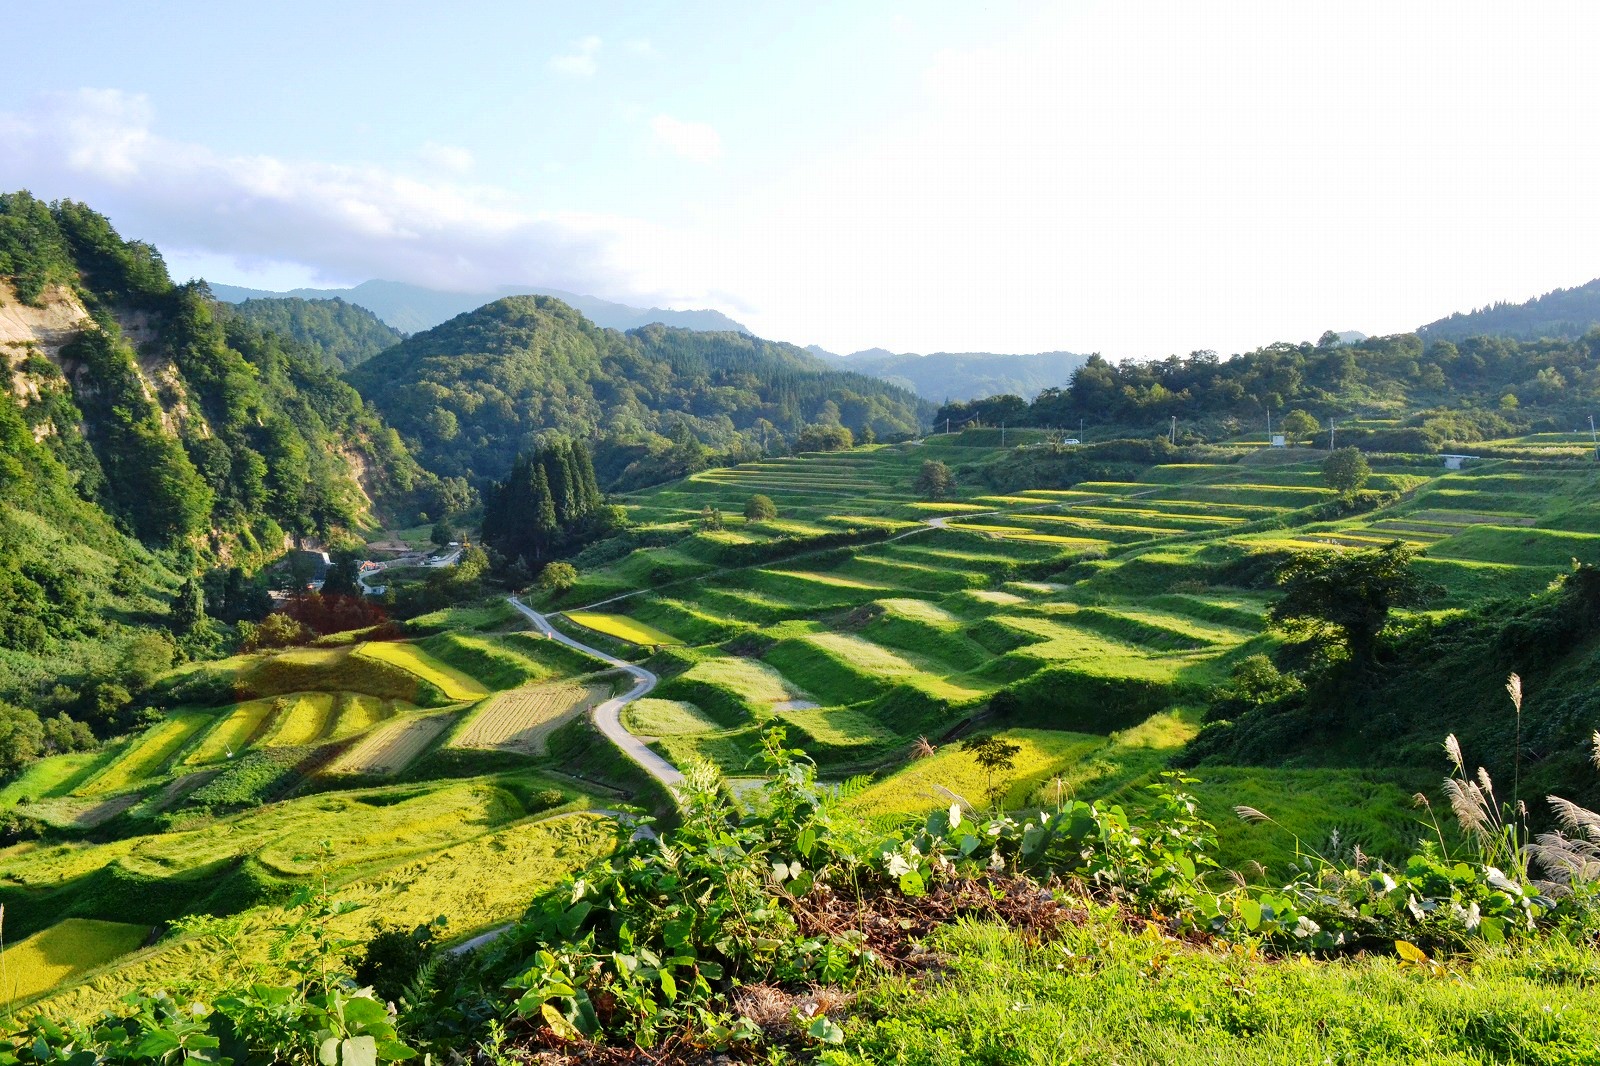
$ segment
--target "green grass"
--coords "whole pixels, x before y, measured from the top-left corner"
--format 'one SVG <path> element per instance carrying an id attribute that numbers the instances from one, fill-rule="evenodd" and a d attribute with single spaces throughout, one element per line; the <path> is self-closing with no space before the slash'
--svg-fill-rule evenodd
<path id="1" fill-rule="evenodd" d="M 699 657 L 687 670 L 663 681 L 657 690 L 660 695 L 693 703 L 709 716 L 725 726 L 744 724 L 749 720 L 770 716 L 776 705 L 808 697 L 771 666 L 758 660 L 728 655 L 715 654 Z"/>
<path id="2" fill-rule="evenodd" d="M 718 723 L 702 714 L 694 704 L 683 701 L 653 698 L 644 698 L 626 705 L 621 713 L 622 725 L 631 732 L 643 736 L 664 736 L 714 732 L 721 728 Z"/>
<path id="3" fill-rule="evenodd" d="M 97 770 L 100 762 L 106 758 L 107 752 L 92 751 L 53 756 L 38 760 L 27 767 L 0 790 L 0 809 L 11 807 L 21 802 L 67 795 Z"/>
<path id="4" fill-rule="evenodd" d="M 510 646 L 497 637 L 447 632 L 429 638 L 418 645 L 439 661 L 469 676 L 487 688 L 493 690 L 512 688 L 548 677 L 550 672 L 520 653 L 521 643 Z"/>
<path id="5" fill-rule="evenodd" d="M 866 1066 L 873 1063 L 1118 1063 L 1141 1066 L 1270 1066 L 1336 1063 L 1406 1066 L 1454 1066 L 1461 1063 L 1591 1063 L 1600 1044 L 1600 1008 L 1586 979 L 1568 980 L 1566 973 L 1594 973 L 1593 955 L 1559 942 L 1514 951 L 1484 952 L 1456 962 L 1460 980 L 1432 978 L 1390 957 L 1369 956 L 1326 962 L 1269 958 L 1243 948 L 1186 944 L 1144 929 L 1116 910 L 1095 908 L 1045 941 L 992 924 L 955 923 L 938 930 L 928 946 L 940 961 L 937 981 L 918 975 L 880 977 L 861 990 L 845 1023 L 843 1048 L 823 1053 L 826 1066 Z"/>
<path id="6" fill-rule="evenodd" d="M 0 956 L 0 1001 L 10 1005 L 34 997 L 138 948 L 150 933 L 150 926 L 116 922 L 69 918 L 7 947 Z"/>

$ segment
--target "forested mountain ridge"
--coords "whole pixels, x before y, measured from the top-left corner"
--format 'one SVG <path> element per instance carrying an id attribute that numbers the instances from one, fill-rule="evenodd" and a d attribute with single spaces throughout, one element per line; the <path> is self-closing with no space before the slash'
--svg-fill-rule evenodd
<path id="1" fill-rule="evenodd" d="M 1522 303 L 1498 302 L 1470 312 L 1458 312 L 1420 327 L 1416 332 L 1427 340 L 1458 340 L 1477 335 L 1494 335 L 1522 339 L 1554 338 L 1571 340 L 1581 337 L 1600 323 L 1600 278 L 1579 286 L 1555 290 Z"/>
<path id="2" fill-rule="evenodd" d="M 573 308 L 550 296 L 522 296 L 505 298 L 412 337 L 351 371 L 347 379 L 401 432 L 423 462 L 440 475 L 469 477 L 483 483 L 505 477 L 517 456 L 552 432 L 595 441 L 595 462 L 602 485 L 664 480 L 700 469 L 717 459 L 748 458 L 796 444 L 808 426 L 839 427 L 857 435 L 915 434 L 925 407 L 911 392 L 871 378 L 831 368 L 799 348 L 737 333 L 707 333 L 653 325 L 625 334 L 598 328 Z"/>
<path id="3" fill-rule="evenodd" d="M 507 286 L 480 292 L 448 292 L 393 281 L 371 280 L 351 288 L 339 289 L 300 288 L 281 293 L 216 283 L 211 286 L 218 299 L 232 303 L 258 299 L 298 298 L 314 301 L 337 299 L 368 310 L 390 326 L 403 332 L 416 332 L 434 327 L 456 316 L 512 295 L 545 295 L 560 299 L 603 328 L 627 330 L 658 322 L 670 326 L 695 330 L 748 332 L 743 325 L 717 311 L 706 309 L 681 311 L 661 308 L 642 308 L 562 290 L 528 286 Z"/>
<path id="4" fill-rule="evenodd" d="M 439 487 L 349 386 L 312 351 L 232 314 L 219 316 L 203 285 L 173 285 L 158 251 L 142 242 L 122 240 L 104 217 L 70 200 L 48 205 L 23 192 L 0 196 L 0 277 L 8 277 L 5 346 L 10 392 L 34 438 L 49 449 L 81 497 L 99 504 L 128 532 L 150 546 L 203 549 L 220 558 L 260 558 L 281 550 L 289 534 L 322 537 L 370 521 L 373 506 L 402 510 L 432 503 Z"/>
<path id="5" fill-rule="evenodd" d="M 251 299 L 238 304 L 221 304 L 224 318 L 235 316 L 260 328 L 291 338 L 314 351 L 333 367 L 343 369 L 355 366 L 404 339 L 404 334 L 389 326 L 367 309 L 335 297 L 326 301 L 295 298 Z"/>
<path id="6" fill-rule="evenodd" d="M 1143 433 L 1167 427 L 1177 417 L 1179 440 L 1216 440 L 1258 428 L 1265 432 L 1267 413 L 1277 420 L 1295 410 L 1305 411 L 1320 428 L 1330 420 L 1356 416 L 1390 421 L 1389 427 L 1339 430 L 1341 442 L 1405 452 L 1437 452 L 1446 442 L 1467 443 L 1532 430 L 1568 431 L 1581 426 L 1600 398 L 1600 330 L 1574 340 L 1518 341 L 1502 337 L 1476 336 L 1459 341 L 1425 339 L 1414 334 L 1369 338 L 1355 344 L 1339 344 L 1329 335 L 1321 344 L 1275 344 L 1225 360 L 1208 351 L 1158 360 L 1112 363 L 1095 355 L 1063 386 L 1045 390 L 1030 403 L 1016 395 L 944 405 L 934 417 L 937 426 L 975 421 L 988 425 L 1041 426 L 1077 431 L 1081 419 L 1092 435 Z"/>

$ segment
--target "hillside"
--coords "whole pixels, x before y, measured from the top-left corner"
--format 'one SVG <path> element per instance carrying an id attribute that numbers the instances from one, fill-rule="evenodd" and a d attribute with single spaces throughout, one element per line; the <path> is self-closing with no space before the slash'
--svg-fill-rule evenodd
<path id="1" fill-rule="evenodd" d="M 823 358 L 837 359 L 845 369 L 883 379 L 916 392 L 921 398 L 938 403 L 1013 393 L 1029 400 L 1046 388 L 1064 384 L 1089 357 L 1068 352 L 1025 354 L 966 353 L 898 354 L 875 348 L 840 357 L 812 345 L 807 350 Z"/>
<path id="2" fill-rule="evenodd" d="M 1092 356 L 1067 384 L 1043 391 L 1031 404 L 1011 395 L 943 405 L 934 423 L 1052 427 L 1075 435 L 1081 423 L 1090 439 L 1165 434 L 1176 417 L 1178 441 L 1265 440 L 1269 413 L 1280 431 L 1286 417 L 1298 409 L 1311 417 L 1293 429 L 1301 440 L 1317 437 L 1326 446 L 1329 424 L 1338 421 L 1337 441 L 1380 451 L 1435 453 L 1538 431 L 1545 434 L 1536 444 L 1576 448 L 1586 438 L 1588 415 L 1600 401 L 1600 373 L 1595 369 L 1596 334 L 1573 340 L 1522 341 L 1477 335 L 1458 342 L 1407 335 L 1370 338 L 1354 344 L 1276 344 L 1224 360 L 1208 352 L 1159 360 L 1111 362 Z"/>
<path id="3" fill-rule="evenodd" d="M 54 452 L 83 496 L 98 503 L 142 541 L 165 548 L 199 544 L 220 555 L 277 553 L 292 535 L 321 537 L 372 522 L 374 508 L 410 509 L 434 484 L 361 401 L 313 352 L 233 315 L 218 316 L 202 287 L 173 285 L 157 249 L 121 238 L 101 215 L 69 200 L 50 206 L 19 192 L 0 199 L 0 277 L 11 278 L 1 298 L 12 305 L 6 338 L 11 393 L 24 407 L 35 437 Z"/>
<path id="4" fill-rule="evenodd" d="M 219 300 L 236 303 L 257 299 L 294 298 L 315 301 L 338 299 L 370 311 L 394 329 L 407 333 L 425 331 L 461 314 L 512 295 L 544 295 L 560 299 L 603 328 L 630 330 L 654 323 L 685 329 L 718 332 L 748 332 L 742 325 L 715 310 L 675 310 L 659 308 L 640 308 L 590 296 L 535 286 L 509 286 L 481 292 L 455 292 L 435 290 L 399 282 L 371 280 L 351 288 L 337 289 L 301 288 L 282 293 L 214 283 L 210 287 Z"/>
<path id="5" fill-rule="evenodd" d="M 603 487 L 623 481 L 634 484 L 665 480 L 709 465 L 716 458 L 756 456 L 798 440 L 807 427 L 823 423 L 884 436 L 916 433 L 923 409 L 914 395 L 869 377 L 834 370 L 798 348 L 733 333 L 706 333 L 652 325 L 626 334 L 598 328 L 571 307 L 549 296 L 520 296 L 500 300 L 410 338 L 350 372 L 349 381 L 405 437 L 421 460 L 436 473 L 484 480 L 503 477 L 516 457 L 542 432 L 597 438 L 594 458 Z"/>
<path id="6" fill-rule="evenodd" d="M 384 323 L 366 309 L 339 299 L 315 300 L 285 297 L 268 299 L 250 299 L 235 305 L 222 304 L 233 316 L 260 329 L 293 339 L 316 354 L 328 365 L 342 370 L 353 367 L 402 340 L 404 335 Z"/>
<path id="7" fill-rule="evenodd" d="M 1577 340 L 1600 324 L 1600 279 L 1568 289 L 1558 289 L 1520 304 L 1500 302 L 1469 312 L 1459 312 L 1419 327 L 1416 332 L 1426 340 L 1459 340 L 1480 335 L 1500 336 L 1524 340 L 1547 338 Z"/>

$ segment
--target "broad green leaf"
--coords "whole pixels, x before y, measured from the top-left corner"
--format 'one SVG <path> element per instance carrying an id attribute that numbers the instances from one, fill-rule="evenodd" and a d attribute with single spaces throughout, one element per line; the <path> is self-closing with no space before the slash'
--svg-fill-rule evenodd
<path id="1" fill-rule="evenodd" d="M 376 1042 L 373 1037 L 364 1035 L 347 1038 L 340 1043 L 340 1066 L 377 1066 L 378 1059 Z"/>
<path id="2" fill-rule="evenodd" d="M 540 1008 L 541 1016 L 550 1029 L 559 1037 L 566 1040 L 577 1040 L 581 1035 L 577 1029 L 553 1004 L 545 1003 Z"/>

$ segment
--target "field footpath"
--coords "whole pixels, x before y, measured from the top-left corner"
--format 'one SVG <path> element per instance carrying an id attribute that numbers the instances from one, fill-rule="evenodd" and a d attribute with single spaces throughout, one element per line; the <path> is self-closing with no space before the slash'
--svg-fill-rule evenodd
<path id="1" fill-rule="evenodd" d="M 642 741 L 623 727 L 620 720 L 621 708 L 648 694 L 660 680 L 653 672 L 581 642 L 555 629 L 543 615 L 530 608 L 513 595 L 506 599 L 520 613 L 525 616 L 544 637 L 552 639 L 623 670 L 634 679 L 634 686 L 626 692 L 601 703 L 592 712 L 593 718 L 602 733 L 633 761 L 676 796 L 674 787 L 683 780 L 683 774 L 672 764 L 652 750 Z"/>

